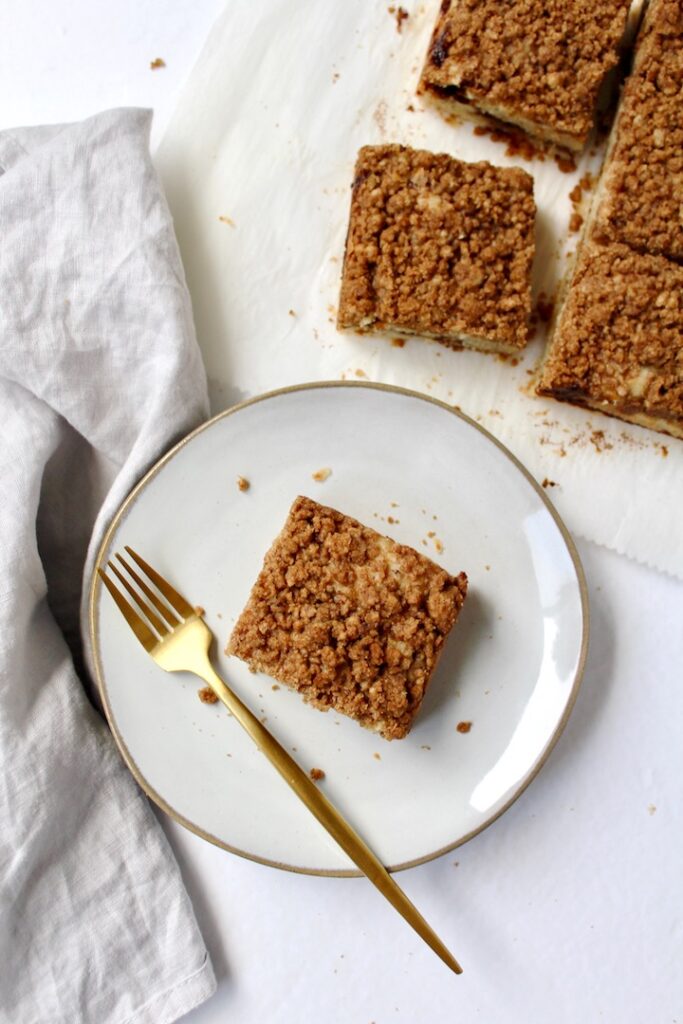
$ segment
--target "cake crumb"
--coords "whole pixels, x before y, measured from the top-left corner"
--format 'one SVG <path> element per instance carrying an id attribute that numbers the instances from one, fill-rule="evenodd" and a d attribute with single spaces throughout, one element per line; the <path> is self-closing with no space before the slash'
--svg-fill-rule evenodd
<path id="1" fill-rule="evenodd" d="M 660 446 L 661 456 L 663 457 L 667 457 L 669 453 L 669 450 L 667 446 L 663 445 Z"/>
<path id="2" fill-rule="evenodd" d="M 572 234 L 578 233 L 581 228 L 583 224 L 583 217 L 579 213 L 575 211 L 570 217 L 569 224 L 569 232 Z"/>
<path id="3" fill-rule="evenodd" d="M 236 227 L 235 223 L 231 217 L 223 215 L 219 215 L 218 219 L 220 222 L 232 227 Z"/>
<path id="4" fill-rule="evenodd" d="M 557 482 L 553 481 L 546 477 L 542 482 L 542 486 L 545 490 L 549 487 L 553 487 L 557 486 Z"/>
<path id="5" fill-rule="evenodd" d="M 332 472 L 331 468 L 326 467 L 318 470 L 313 473 L 312 476 L 313 479 L 318 482 L 324 482 L 328 479 Z"/>
<path id="6" fill-rule="evenodd" d="M 554 154 L 555 163 L 560 171 L 564 173 L 574 173 L 577 168 L 576 161 L 573 155 L 558 152 Z"/>
<path id="7" fill-rule="evenodd" d="M 293 309 L 290 308 L 288 311 L 288 315 L 291 317 L 296 317 L 297 314 L 296 313 Z"/>
<path id="8" fill-rule="evenodd" d="M 167 67 L 165 62 L 162 58 L 158 57 L 150 62 L 150 69 L 153 70 L 161 69 Z"/>
<path id="9" fill-rule="evenodd" d="M 195 605 L 194 608 L 195 613 L 198 617 L 202 617 L 205 613 L 205 609 L 203 606 L 199 605 Z"/>
<path id="10" fill-rule="evenodd" d="M 381 756 L 378 752 L 374 752 L 376 753 L 373 753 L 373 758 L 377 760 L 381 760 Z"/>
<path id="11" fill-rule="evenodd" d="M 402 33 L 403 22 L 409 18 L 409 13 L 401 6 L 390 5 L 387 9 L 387 12 L 395 18 L 397 32 L 400 34 Z"/>
<path id="12" fill-rule="evenodd" d="M 199 699 L 202 703 L 209 704 L 213 704 L 217 703 L 219 699 L 210 686 L 203 687 L 197 691 Z"/>
<path id="13" fill-rule="evenodd" d="M 324 780 L 327 774 L 322 769 L 314 767 L 310 771 L 310 777 L 314 782 L 318 782 Z"/>
<path id="14" fill-rule="evenodd" d="M 355 376 L 359 378 L 367 378 L 367 374 L 361 368 L 357 368 L 355 371 Z"/>
<path id="15" fill-rule="evenodd" d="M 274 691 L 278 691 L 280 688 L 281 687 L 277 684 L 273 684 L 271 687 L 271 690 Z"/>
<path id="16" fill-rule="evenodd" d="M 443 542 L 438 538 L 434 538 L 434 546 L 438 554 L 439 553 L 443 553 L 444 549 Z"/>
<path id="17" fill-rule="evenodd" d="M 465 734 L 470 732 L 472 725 L 472 721 L 460 721 L 457 725 L 457 731 L 460 733 Z"/>
<path id="18" fill-rule="evenodd" d="M 393 347 L 404 348 L 406 341 L 406 339 L 401 337 L 393 337 L 391 340 L 391 344 Z"/>
<path id="19" fill-rule="evenodd" d="M 249 490 L 250 486 L 250 481 L 246 478 L 242 476 L 237 476 L 237 487 L 241 492 L 245 492 Z"/>

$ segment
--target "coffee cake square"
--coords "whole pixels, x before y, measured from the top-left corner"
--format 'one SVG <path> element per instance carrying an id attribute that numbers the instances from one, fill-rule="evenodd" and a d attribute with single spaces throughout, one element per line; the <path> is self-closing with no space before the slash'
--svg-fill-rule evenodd
<path id="1" fill-rule="evenodd" d="M 233 630 L 226 651 L 246 661 L 253 670 L 263 672 L 301 693 L 308 702 L 323 710 L 334 709 L 390 740 L 406 736 L 420 707 L 446 639 L 459 614 L 467 593 L 467 577 L 463 572 L 454 577 L 420 553 L 385 536 L 338 511 L 301 496 L 294 501 L 282 531 L 269 550 L 246 605 Z"/>
<path id="2" fill-rule="evenodd" d="M 526 346 L 531 305 L 531 273 L 534 251 L 534 217 L 533 178 L 520 168 L 497 168 L 486 162 L 467 163 L 448 156 L 397 145 L 363 146 L 358 155 L 353 183 L 338 315 L 338 328 L 367 332 L 387 332 L 432 337 L 451 345 L 514 354 Z"/>
<path id="3" fill-rule="evenodd" d="M 633 70 L 625 84 L 608 154 L 594 202 L 591 234 L 596 240 L 623 242 L 640 251 L 659 254 L 678 260 L 683 259 L 683 6 L 679 0 L 652 0 L 638 38 Z"/>
<path id="4" fill-rule="evenodd" d="M 477 112 L 516 125 L 537 138 L 580 152 L 592 128 L 599 90 L 608 71 L 618 63 L 618 45 L 624 34 L 631 0 L 505 0 L 443 0 L 417 92 L 456 112 Z"/>
<path id="5" fill-rule="evenodd" d="M 587 242 L 582 245 L 573 277 L 554 328 L 537 385 L 537 393 L 582 405 L 683 439 L 683 267 L 660 256 L 642 254 L 622 244 L 601 245 Z"/>

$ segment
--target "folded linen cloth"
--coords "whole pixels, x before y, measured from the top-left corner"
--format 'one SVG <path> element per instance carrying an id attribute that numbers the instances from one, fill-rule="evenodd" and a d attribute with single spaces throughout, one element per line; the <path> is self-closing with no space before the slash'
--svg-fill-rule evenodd
<path id="1" fill-rule="evenodd" d="M 207 416 L 206 379 L 194 335 L 189 300 L 170 216 L 148 153 L 150 112 L 118 109 L 69 126 L 0 132 L 0 408 L 2 413 L 0 551 L 0 955 L 0 1020 L 18 1024 L 161 1024 L 175 1020 L 214 992 L 215 976 L 171 850 L 147 802 L 120 759 L 105 724 L 86 698 L 66 638 L 77 651 L 79 596 L 108 519 L 141 473 L 171 442 Z"/>

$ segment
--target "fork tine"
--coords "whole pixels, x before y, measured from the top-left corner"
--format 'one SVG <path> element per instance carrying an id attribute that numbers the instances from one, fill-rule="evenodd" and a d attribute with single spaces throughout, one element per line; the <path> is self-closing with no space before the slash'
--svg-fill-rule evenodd
<path id="1" fill-rule="evenodd" d="M 169 630 L 161 620 L 149 607 L 112 562 L 110 560 L 108 567 L 118 579 L 142 611 L 145 617 L 155 630 L 163 637 L 167 635 Z"/>
<path id="2" fill-rule="evenodd" d="M 168 607 L 151 589 L 140 576 L 126 561 L 119 553 L 116 553 L 116 557 L 136 584 L 161 615 L 172 629 L 179 624 L 179 620 Z"/>
<path id="3" fill-rule="evenodd" d="M 103 571 L 99 566 L 97 571 L 102 581 L 110 593 L 135 635 L 149 654 L 153 650 L 159 641 L 139 615 L 120 592 L 116 586 Z"/>
<path id="4" fill-rule="evenodd" d="M 185 618 L 195 614 L 195 610 L 183 596 L 179 593 L 129 546 L 124 546 L 127 552 L 155 585 L 172 606 L 178 614 Z"/>

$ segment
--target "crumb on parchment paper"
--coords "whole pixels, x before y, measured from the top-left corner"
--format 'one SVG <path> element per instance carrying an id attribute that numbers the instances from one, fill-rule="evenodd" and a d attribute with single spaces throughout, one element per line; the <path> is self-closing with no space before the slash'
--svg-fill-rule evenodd
<path id="1" fill-rule="evenodd" d="M 325 779 L 326 775 L 325 771 L 319 768 L 315 767 L 310 769 L 310 776 L 312 780 L 316 782 L 321 781 Z"/>
<path id="2" fill-rule="evenodd" d="M 312 479 L 318 482 L 325 482 L 329 478 L 332 473 L 332 469 L 328 467 L 324 467 L 316 471 L 312 475 Z"/>
<path id="3" fill-rule="evenodd" d="M 250 481 L 246 478 L 242 476 L 237 476 L 237 487 L 241 492 L 245 492 L 249 490 L 250 486 Z"/>
<path id="4" fill-rule="evenodd" d="M 167 67 L 165 62 L 162 58 L 158 57 L 150 62 L 150 70 L 156 70 Z"/>
<path id="5" fill-rule="evenodd" d="M 465 734 L 470 732 L 472 725 L 472 721 L 460 721 L 457 725 L 457 731 L 460 733 Z"/>

